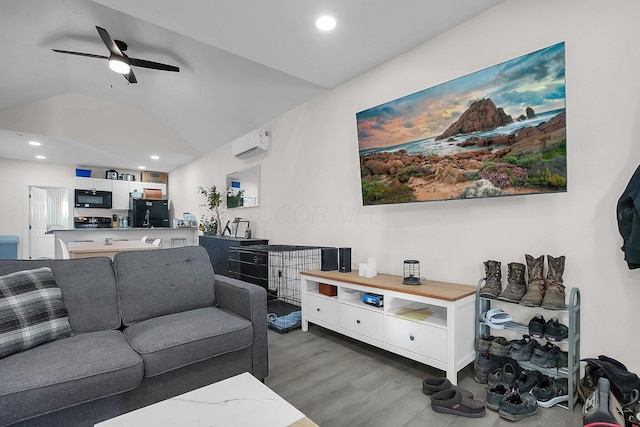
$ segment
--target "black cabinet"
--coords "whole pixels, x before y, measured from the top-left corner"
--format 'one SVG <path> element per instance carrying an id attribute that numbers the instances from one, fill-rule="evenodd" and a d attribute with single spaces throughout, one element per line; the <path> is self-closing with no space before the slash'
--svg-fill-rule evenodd
<path id="1" fill-rule="evenodd" d="M 220 274 L 225 276 L 229 276 L 229 248 L 233 247 L 253 245 L 264 245 L 268 244 L 268 240 L 262 239 L 250 239 L 221 236 L 199 236 L 199 245 L 204 247 L 208 252 L 215 274 Z"/>

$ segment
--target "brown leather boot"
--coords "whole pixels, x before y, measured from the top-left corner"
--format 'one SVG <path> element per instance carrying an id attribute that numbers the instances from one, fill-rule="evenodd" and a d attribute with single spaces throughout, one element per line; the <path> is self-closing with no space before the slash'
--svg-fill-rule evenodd
<path id="1" fill-rule="evenodd" d="M 565 265 L 565 256 L 562 256 L 555 258 L 547 254 L 547 263 L 548 267 L 546 280 L 546 291 L 540 307 L 547 309 L 558 310 L 566 308 L 565 301 L 565 288 L 562 277 Z"/>
<path id="2" fill-rule="evenodd" d="M 540 306 L 544 297 L 546 286 L 543 274 L 544 260 L 544 254 L 537 258 L 534 258 L 530 255 L 526 254 L 525 256 L 527 265 L 528 277 L 527 291 L 519 303 L 524 306 L 535 307 Z"/>
<path id="3" fill-rule="evenodd" d="M 496 299 L 502 290 L 501 275 L 501 263 L 493 260 L 489 260 L 484 262 L 486 276 L 485 277 L 485 285 L 481 288 L 479 293 L 480 297 Z"/>
<path id="4" fill-rule="evenodd" d="M 508 263 L 508 281 L 505 289 L 498 297 L 497 299 L 514 303 L 518 303 L 526 293 L 525 272 L 525 265 L 521 263 Z"/>

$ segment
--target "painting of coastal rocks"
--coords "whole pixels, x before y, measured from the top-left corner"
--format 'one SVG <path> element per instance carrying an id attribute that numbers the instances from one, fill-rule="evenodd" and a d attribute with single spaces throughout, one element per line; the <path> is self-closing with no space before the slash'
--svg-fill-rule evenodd
<path id="1" fill-rule="evenodd" d="M 535 194 L 567 191 L 565 84 L 565 46 L 563 42 L 360 112 L 356 114 L 363 204 L 368 205 Z"/>

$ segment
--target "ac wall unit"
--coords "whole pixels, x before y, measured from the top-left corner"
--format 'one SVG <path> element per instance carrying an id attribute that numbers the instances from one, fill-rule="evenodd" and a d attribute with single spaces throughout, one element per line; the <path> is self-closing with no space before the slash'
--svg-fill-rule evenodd
<path id="1" fill-rule="evenodd" d="M 270 138 L 268 130 L 255 130 L 232 142 L 232 152 L 234 156 L 241 159 L 245 159 L 269 150 L 269 142 Z"/>

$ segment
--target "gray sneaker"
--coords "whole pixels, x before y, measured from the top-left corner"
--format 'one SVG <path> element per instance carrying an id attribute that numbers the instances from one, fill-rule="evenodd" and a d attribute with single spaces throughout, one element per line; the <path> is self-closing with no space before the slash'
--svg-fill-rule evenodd
<path id="1" fill-rule="evenodd" d="M 511 343 L 504 337 L 497 337 L 490 343 L 489 353 L 495 356 L 508 356 L 511 347 Z"/>
<path id="2" fill-rule="evenodd" d="M 504 418 L 511 421 L 517 421 L 536 414 L 538 410 L 538 405 L 535 397 L 528 393 L 521 393 L 516 390 L 513 390 L 506 394 L 500 402 L 499 413 L 500 417 Z"/>
<path id="3" fill-rule="evenodd" d="M 489 335 L 491 336 L 482 336 L 476 339 L 475 343 L 475 347 L 477 351 L 488 353 L 492 342 L 496 337 Z"/>
<path id="4" fill-rule="evenodd" d="M 498 411 L 500 407 L 500 403 L 506 394 L 510 391 L 510 387 L 506 384 L 502 383 L 499 383 L 487 389 L 486 403 L 486 407 L 495 411 Z"/>

